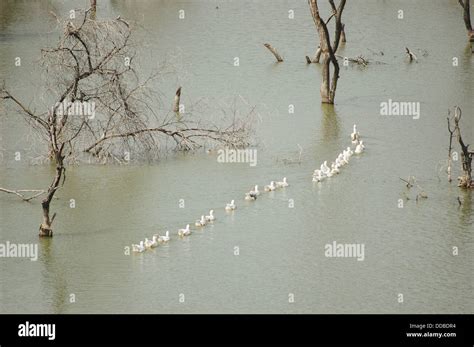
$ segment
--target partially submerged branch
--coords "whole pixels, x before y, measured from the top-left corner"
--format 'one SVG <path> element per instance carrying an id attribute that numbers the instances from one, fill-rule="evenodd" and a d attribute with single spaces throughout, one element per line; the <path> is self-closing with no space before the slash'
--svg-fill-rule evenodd
<path id="1" fill-rule="evenodd" d="M 267 43 L 265 43 L 264 46 L 273 54 L 277 61 L 278 62 L 283 62 L 283 59 L 276 49 L 274 47 Z"/>
<path id="2" fill-rule="evenodd" d="M 176 92 L 174 100 L 173 112 L 178 113 L 179 113 L 180 102 L 181 92 L 181 87 L 179 87 Z"/>
<path id="3" fill-rule="evenodd" d="M 0 192 L 4 192 L 9 194 L 13 194 L 17 196 L 24 201 L 27 202 L 40 196 L 46 192 L 45 190 L 23 190 L 25 189 L 19 190 L 13 190 L 0 187 Z M 35 193 L 35 194 L 28 196 L 27 196 L 23 193 Z"/>
<path id="4" fill-rule="evenodd" d="M 407 180 L 400 178 L 399 179 L 406 183 L 407 190 L 408 191 L 404 193 L 405 199 L 410 200 L 408 193 L 409 192 L 411 188 L 415 187 L 416 189 L 416 195 L 415 200 L 418 201 L 420 197 L 421 198 L 426 199 L 428 198 L 428 196 L 423 188 L 418 184 L 416 179 L 414 176 L 410 176 Z"/>
<path id="5" fill-rule="evenodd" d="M 406 54 L 408 55 L 410 63 L 411 62 L 414 60 L 417 61 L 417 59 L 416 55 L 412 52 L 410 51 L 408 47 L 406 47 Z"/>
<path id="6" fill-rule="evenodd" d="M 454 135 L 454 129 L 451 129 L 450 120 L 450 110 L 448 110 L 448 114 L 447 121 L 448 131 L 450 135 L 449 138 L 448 158 L 447 172 L 448 176 L 448 182 L 451 182 L 452 180 L 451 174 L 452 154 L 452 142 Z"/>
<path id="7" fill-rule="evenodd" d="M 346 41 L 347 43 L 345 29 L 345 24 L 342 24 L 341 35 L 341 42 L 345 43 Z"/>
<path id="8" fill-rule="evenodd" d="M 369 62 L 366 58 L 361 55 L 358 56 L 354 58 L 339 56 L 341 55 L 336 55 L 337 58 L 342 59 L 346 59 L 350 62 L 366 67 L 369 63 Z"/>

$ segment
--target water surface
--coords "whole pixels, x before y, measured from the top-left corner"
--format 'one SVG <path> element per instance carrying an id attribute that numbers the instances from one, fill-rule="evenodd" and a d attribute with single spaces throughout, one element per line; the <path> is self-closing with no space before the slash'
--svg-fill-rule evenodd
<path id="1" fill-rule="evenodd" d="M 473 226 L 472 197 L 448 182 L 440 167 L 447 155 L 446 110 L 456 104 L 463 108 L 464 136 L 473 140 L 473 58 L 466 44 L 465 28 L 457 1 L 380 1 L 348 2 L 344 14 L 348 41 L 338 54 L 354 57 L 361 54 L 375 62 L 367 68 L 342 67 L 334 108 L 319 104 L 320 66 L 305 64 L 304 56 L 313 54 L 318 40 L 306 1 L 237 1 L 140 1 L 99 1 L 98 18 L 120 16 L 141 25 L 139 53 L 144 57 L 143 71 L 152 70 L 158 62 L 173 55 L 179 71 L 156 85 L 170 101 L 177 85 L 182 85 L 184 103 L 203 98 L 230 99 L 238 95 L 263 111 L 255 127 L 258 140 L 258 165 L 217 163 L 215 154 L 170 155 L 158 162 L 118 166 L 84 165 L 68 167 L 66 184 L 52 205 L 57 214 L 54 238 L 39 240 L 36 231 L 42 216 L 38 201 L 26 204 L 8 195 L 0 195 L 0 242 L 39 243 L 39 260 L 33 263 L 26 259 L 1 259 L 0 264 L 0 312 L 11 313 L 473 313 Z M 34 63 L 42 46 L 54 44 L 58 36 L 48 11 L 66 15 L 70 9 L 88 5 L 88 1 L 2 1 L 0 5 L 0 77 L 23 98 L 37 101 L 38 71 Z M 49 184 L 54 168 L 30 164 L 37 151 L 25 139 L 30 133 L 24 122 L 12 117 L 0 118 L 0 186 L 42 188 Z M 173 238 L 169 244 L 144 254 L 125 256 L 124 246 L 169 229 L 172 234 L 212 208 L 218 220 L 184 240 Z M 311 182 L 311 172 L 325 160 L 331 161 L 350 143 L 349 133 L 356 122 L 368 149 L 362 156 L 353 159 L 341 174 L 319 185 Z M 421 118 L 379 116 L 380 103 L 389 99 L 421 102 Z M 365 244 L 365 260 L 325 258 L 324 245 L 332 242 Z M 255 202 L 244 202 L 242 194 L 256 184 L 262 185 L 286 175 L 291 187 L 264 195 Z M 405 189 L 400 177 L 415 176 L 430 198 L 416 202 L 413 195 L 402 210 L 396 206 Z M 279 65 L 262 45 L 264 41 L 276 46 L 285 59 Z M 418 63 L 408 64 L 403 54 L 406 45 L 418 54 Z M 223 206 L 233 198 L 238 206 L 234 213 L 226 214 Z M 303 149 L 301 163 L 289 165 L 282 159 L 297 159 L 300 145 Z M 22 68 L 14 68 L 14 57 L 22 56 Z M 22 151 L 24 161 L 13 161 L 15 151 Z M 397 9 L 404 9 L 405 20 L 397 20 Z M 178 10 L 185 9 L 186 20 L 178 20 Z M 404 304 L 397 303 L 397 293 L 404 293 Z M 240 57 L 240 67 L 233 67 L 233 57 Z M 452 67 L 452 57 L 459 57 L 459 67 Z M 288 19 L 288 10 L 295 10 L 295 20 Z M 295 105 L 295 114 L 288 114 L 288 105 Z M 452 256 L 452 246 L 459 247 L 459 255 Z M 288 303 L 289 292 L 295 295 L 295 303 Z M 76 199 L 76 209 L 69 208 L 70 199 Z M 68 302 L 71 294 L 76 294 L 76 304 Z M 464 200 L 464 206 L 458 207 L 457 196 Z M 179 303 L 179 294 L 185 294 L 185 303 Z M 179 208 L 179 199 L 185 200 L 185 208 Z M 289 198 L 294 200 L 294 208 L 289 208 Z M 233 255 L 237 245 L 241 255 Z"/>

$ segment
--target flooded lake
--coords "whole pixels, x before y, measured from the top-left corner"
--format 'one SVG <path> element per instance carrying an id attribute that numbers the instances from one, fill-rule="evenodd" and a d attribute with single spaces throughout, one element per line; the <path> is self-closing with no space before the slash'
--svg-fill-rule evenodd
<path id="1" fill-rule="evenodd" d="M 306 0 L 261 1 L 140 1 L 99 1 L 97 18 L 123 18 L 137 25 L 138 52 L 145 62 L 142 71 L 152 70 L 159 61 L 170 60 L 178 68 L 156 85 L 171 107 L 176 87 L 182 86 L 184 104 L 204 98 L 245 100 L 249 105 L 258 105 L 260 116 L 254 124 L 258 164 L 217 162 L 217 152 L 169 153 L 156 163 L 136 162 L 129 165 L 82 164 L 67 167 L 67 181 L 53 202 L 55 237 L 37 240 L 41 213 L 39 200 L 26 203 L 9 194 L 0 194 L 0 242 L 38 243 L 38 260 L 0 258 L 0 313 L 474 313 L 473 236 L 473 196 L 447 181 L 445 170 L 449 136 L 446 123 L 447 110 L 457 104 L 463 109 L 462 130 L 467 143 L 474 143 L 474 87 L 473 58 L 468 44 L 460 7 L 456 0 L 378 1 L 348 2 L 343 15 L 348 40 L 337 53 L 349 57 L 363 56 L 372 62 L 366 67 L 341 65 L 335 106 L 321 105 L 319 91 L 321 77 L 319 64 L 306 64 L 305 55 L 313 56 L 319 40 Z M 0 5 L 0 79 L 25 100 L 41 103 L 34 96 L 41 84 L 37 62 L 42 47 L 55 44 L 60 34 L 49 11 L 65 17 L 71 8 L 86 7 L 90 1 L 1 1 Z M 27 124 L 19 118 L 5 117 L 0 107 L 0 188 L 46 189 L 55 170 L 50 165 L 34 165 L 35 150 Z M 352 158 L 339 174 L 318 184 L 311 181 L 312 172 L 326 160 L 330 163 L 349 145 L 353 123 L 357 125 L 366 146 L 364 154 Z M 143 254 L 124 255 L 124 247 L 170 229 L 171 241 Z M 380 115 L 380 104 L 391 100 L 420 103 L 420 117 Z M 364 259 L 326 257 L 325 245 L 336 243 L 364 244 Z M 260 195 L 256 201 L 244 201 L 244 192 L 287 176 L 289 187 Z M 414 190 L 406 201 L 404 179 L 414 175 L 429 198 L 416 200 Z M 217 220 L 198 231 L 193 222 L 212 208 Z M 285 61 L 278 64 L 262 44 L 268 42 L 278 49 Z M 190 222 L 194 234 L 179 240 L 175 232 Z M 404 47 L 408 47 L 418 55 L 417 63 L 408 63 Z M 237 209 L 229 214 L 223 207 L 234 198 Z M 14 59 L 21 56 L 22 67 L 14 67 Z M 456 162 L 454 178 L 460 174 L 460 162 Z M 321 9 L 327 19 L 327 2 L 323 2 Z M 185 19 L 178 19 L 180 9 L 185 9 Z M 404 19 L 397 18 L 399 8 L 404 10 Z M 15 161 L 16 152 L 21 151 L 22 160 Z M 460 63 L 454 68 L 453 57 Z"/>

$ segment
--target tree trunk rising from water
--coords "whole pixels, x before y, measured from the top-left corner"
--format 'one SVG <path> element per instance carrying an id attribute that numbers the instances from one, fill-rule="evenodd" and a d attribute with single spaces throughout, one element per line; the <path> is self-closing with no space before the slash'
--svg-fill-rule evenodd
<path id="1" fill-rule="evenodd" d="M 320 41 L 320 46 L 319 51 L 322 57 L 322 78 L 320 90 L 321 98 L 322 103 L 334 104 L 335 95 L 337 87 L 337 83 L 339 76 L 339 65 L 335 53 L 337 51 L 341 38 L 341 34 L 343 26 L 341 19 L 346 0 L 341 0 L 338 7 L 336 7 L 333 0 L 329 0 L 333 13 L 326 23 L 320 16 L 317 0 L 309 0 L 309 4 L 311 13 L 317 29 Z M 333 45 L 331 45 L 329 32 L 327 26 L 327 24 L 334 15 L 335 19 L 335 36 Z M 334 68 L 331 81 L 331 72 L 330 66 L 331 62 Z"/>
<path id="2" fill-rule="evenodd" d="M 472 161 L 474 156 L 474 152 L 469 150 L 469 144 L 465 144 L 461 134 L 460 123 L 462 112 L 458 106 L 455 106 L 454 111 L 454 129 L 451 129 L 450 122 L 450 111 L 448 111 L 448 130 L 450 134 L 450 147 L 449 152 L 451 152 L 451 145 L 453 136 L 457 136 L 456 137 L 461 148 L 461 159 L 463 174 L 463 176 L 458 177 L 458 186 L 465 188 L 474 188 L 474 182 L 472 179 Z M 448 174 L 450 174 L 450 162 L 448 162 Z"/>

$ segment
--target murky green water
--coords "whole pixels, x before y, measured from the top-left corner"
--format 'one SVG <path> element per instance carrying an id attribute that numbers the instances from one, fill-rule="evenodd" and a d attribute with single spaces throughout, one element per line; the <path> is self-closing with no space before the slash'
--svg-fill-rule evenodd
<path id="1" fill-rule="evenodd" d="M 239 95 L 264 110 L 256 127 L 259 142 L 258 165 L 217 163 L 215 154 L 172 155 L 154 164 L 119 166 L 84 165 L 68 167 L 66 184 L 53 204 L 57 216 L 54 239 L 38 240 L 37 230 L 41 217 L 39 202 L 25 203 L 10 195 L 0 194 L 0 242 L 39 243 L 39 260 L 0 258 L 0 312 L 7 313 L 268 313 L 474 313 L 473 277 L 473 197 L 448 182 L 440 167 L 447 154 L 446 110 L 456 104 L 463 108 L 464 136 L 473 143 L 473 58 L 468 47 L 458 1 L 370 1 L 348 2 L 344 14 L 348 41 L 338 54 L 354 57 L 360 54 L 385 64 L 371 64 L 368 68 L 342 67 L 334 110 L 319 103 L 319 65 L 306 66 L 304 56 L 313 54 L 318 39 L 305 1 L 233 1 L 99 1 L 98 17 L 115 17 L 119 15 L 142 25 L 140 53 L 150 56 L 145 71 L 172 53 L 181 72 L 166 78 L 158 87 L 170 101 L 177 85 L 183 85 L 183 97 L 187 103 L 202 97 L 229 98 Z M 0 1 L 0 77 L 23 98 L 32 99 L 39 85 L 35 63 L 41 47 L 57 40 L 49 10 L 65 16 L 71 8 L 86 6 L 89 1 Z M 15 188 L 43 188 L 49 184 L 53 169 L 46 165 L 31 165 L 37 151 L 24 138 L 29 135 L 25 122 L 0 114 L 0 186 Z M 318 185 L 311 182 L 311 172 L 325 160 L 331 161 L 350 143 L 349 133 L 356 122 L 366 143 L 367 151 L 344 168 L 341 174 Z M 124 246 L 168 229 L 173 233 L 171 243 L 144 254 L 124 256 Z M 379 116 L 380 103 L 389 99 L 421 102 L 421 118 Z M 325 258 L 324 249 L 326 243 L 365 243 L 365 261 L 348 258 Z M 401 210 L 396 206 L 405 188 L 399 177 L 415 176 L 430 198 L 416 202 L 412 197 Z M 176 239 L 175 232 L 212 208 L 218 220 L 185 240 Z M 256 184 L 262 185 L 287 175 L 290 187 L 265 194 L 254 202 L 243 201 L 243 193 Z M 279 65 L 261 44 L 271 42 L 286 59 Z M 417 64 L 408 64 L 403 54 L 406 45 L 418 54 Z M 303 148 L 301 164 L 287 165 L 283 159 L 297 159 L 299 144 Z M 223 206 L 235 198 L 238 210 L 228 215 Z M 16 56 L 22 56 L 22 67 L 12 65 Z M 178 20 L 178 10 L 185 9 L 186 20 Z M 22 151 L 22 161 L 14 161 L 15 151 Z M 404 9 L 404 20 L 397 19 L 397 10 Z M 233 57 L 240 57 L 240 67 L 233 67 Z M 295 105 L 295 114 L 288 114 L 288 105 Z M 459 58 L 459 66 L 452 67 L 453 56 Z M 70 199 L 76 199 L 76 209 L 69 208 Z M 397 303 L 397 294 L 403 293 L 404 303 Z M 295 19 L 288 19 L 288 10 L 294 10 Z M 70 294 L 76 294 L 76 303 L 70 303 Z M 179 199 L 185 200 L 185 208 L 178 207 Z M 289 304 L 289 293 L 294 294 L 295 302 Z M 459 255 L 453 257 L 453 247 L 458 247 Z M 185 303 L 179 303 L 180 294 L 185 294 Z M 289 208 L 289 198 L 294 200 L 294 208 Z M 465 202 L 459 208 L 457 196 Z"/>

